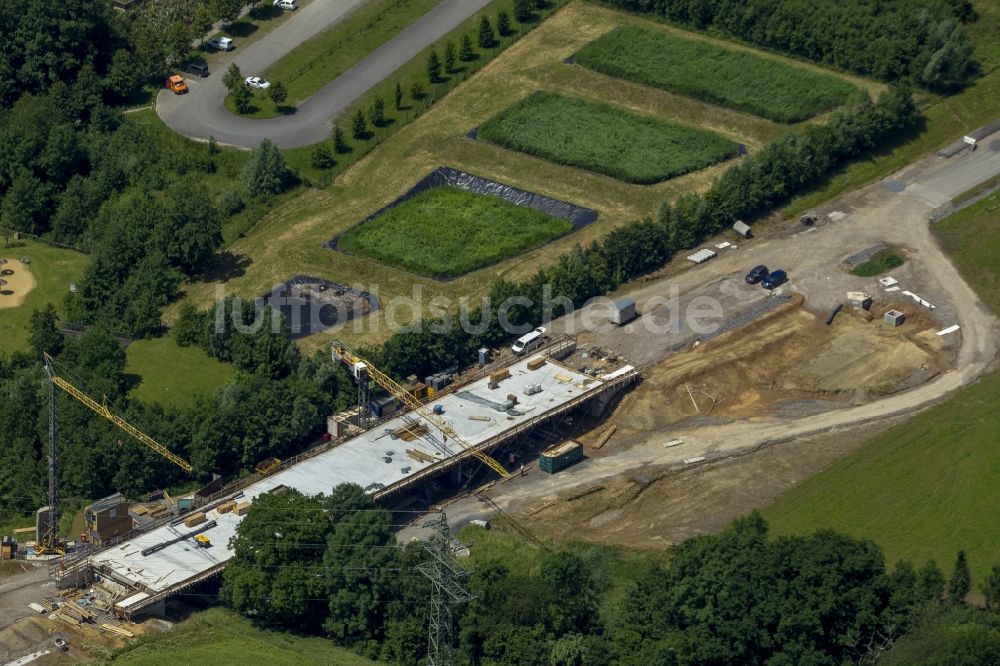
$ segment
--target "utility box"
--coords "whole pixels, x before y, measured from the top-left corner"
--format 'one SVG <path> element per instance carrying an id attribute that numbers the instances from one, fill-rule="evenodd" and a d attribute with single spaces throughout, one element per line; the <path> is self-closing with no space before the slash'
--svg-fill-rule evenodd
<path id="1" fill-rule="evenodd" d="M 750 226 L 745 223 L 741 221 L 736 221 L 732 227 L 734 232 L 747 239 L 752 238 L 752 231 Z"/>
<path id="2" fill-rule="evenodd" d="M 573 440 L 568 440 L 541 453 L 539 457 L 539 469 L 551 474 L 559 471 L 579 461 L 583 458 L 583 448 L 581 444 Z"/>
<path id="3" fill-rule="evenodd" d="M 490 350 L 486 347 L 478 349 L 478 364 L 480 368 L 490 363 Z"/>
<path id="4" fill-rule="evenodd" d="M 633 320 L 636 316 L 635 301 L 630 298 L 626 298 L 615 303 L 612 310 L 610 319 L 613 324 L 620 326 L 624 325 Z"/>
<path id="5" fill-rule="evenodd" d="M 894 309 L 887 311 L 884 315 L 884 322 L 890 326 L 896 327 L 904 323 L 905 319 L 905 314 L 902 312 Z"/>
<path id="6" fill-rule="evenodd" d="M 862 309 L 867 310 L 871 307 L 873 300 L 872 295 L 862 292 L 848 292 L 847 295 L 848 301 L 854 306 Z"/>

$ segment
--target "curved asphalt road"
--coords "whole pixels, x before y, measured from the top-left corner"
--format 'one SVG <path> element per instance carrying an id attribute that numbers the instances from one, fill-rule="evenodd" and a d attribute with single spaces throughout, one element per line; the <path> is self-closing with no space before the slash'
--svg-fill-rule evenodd
<path id="1" fill-rule="evenodd" d="M 318 142 L 329 137 L 332 129 L 330 120 L 383 79 L 486 5 L 489 0 L 446 0 L 297 107 L 295 114 L 264 120 L 252 120 L 235 116 L 225 109 L 223 103 L 226 91 L 221 78 L 231 62 L 237 62 L 245 76 L 257 75 L 302 42 L 343 18 L 364 0 L 316 0 L 312 4 L 297 11 L 286 23 L 244 50 L 239 48 L 215 65 L 212 73 L 207 79 L 187 78 L 190 91 L 187 95 L 176 95 L 161 89 L 156 101 L 156 110 L 162 120 L 175 131 L 191 138 L 206 140 L 212 137 L 221 144 L 251 148 L 267 137 L 281 148 L 294 148 Z"/>

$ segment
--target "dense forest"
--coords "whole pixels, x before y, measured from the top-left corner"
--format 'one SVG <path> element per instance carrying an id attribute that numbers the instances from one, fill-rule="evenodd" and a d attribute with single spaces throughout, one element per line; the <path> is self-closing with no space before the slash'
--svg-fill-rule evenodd
<path id="1" fill-rule="evenodd" d="M 969 0 L 841 0 L 837 2 L 817 2 L 813 0 L 605 0 L 609 5 L 632 11 L 653 14 L 683 25 L 715 32 L 753 44 L 888 81 L 908 79 L 921 86 L 946 89 L 965 83 L 973 72 L 972 46 L 962 24 L 975 18 L 975 12 Z"/>
<path id="2" fill-rule="evenodd" d="M 473 598 L 455 609 L 456 663 L 480 666 L 673 666 L 701 664 L 836 665 L 846 663 L 872 663 L 901 646 L 892 663 L 957 663 L 994 664 L 1000 648 L 1000 616 L 963 605 L 971 584 L 964 553 L 959 553 L 949 579 L 932 560 L 917 567 L 903 560 L 888 568 L 876 544 L 828 531 L 802 537 L 773 537 L 760 515 L 750 514 L 718 534 L 689 539 L 672 549 L 667 565 L 652 556 L 640 557 L 609 549 L 571 544 L 538 550 L 509 536 L 490 540 L 491 547 L 476 547 L 484 531 L 469 532 L 472 557 L 459 565 L 472 570 L 464 585 Z M 398 546 L 391 513 L 377 508 L 358 486 L 344 484 L 326 496 L 306 497 L 291 491 L 259 497 L 236 533 L 234 558 L 225 571 L 221 596 L 232 608 L 266 626 L 322 635 L 368 656 L 401 665 L 417 666 L 425 655 L 430 583 L 418 567 L 430 558 L 421 544 Z M 1000 566 L 981 587 L 992 605 L 1000 600 Z M 902 655 L 936 657 L 906 661 Z M 977 661 L 953 661 L 960 654 Z"/>

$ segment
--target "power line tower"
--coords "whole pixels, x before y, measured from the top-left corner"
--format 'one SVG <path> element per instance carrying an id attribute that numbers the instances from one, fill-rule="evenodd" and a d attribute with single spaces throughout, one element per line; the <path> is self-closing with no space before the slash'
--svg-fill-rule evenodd
<path id="1" fill-rule="evenodd" d="M 428 629 L 428 666 L 454 666 L 454 635 L 453 608 L 474 598 L 464 588 L 460 582 L 469 576 L 468 571 L 456 565 L 452 558 L 450 550 L 450 535 L 445 514 L 441 511 L 440 516 L 424 524 L 438 531 L 424 547 L 432 559 L 416 568 L 431 581 L 432 587 L 430 615 Z"/>

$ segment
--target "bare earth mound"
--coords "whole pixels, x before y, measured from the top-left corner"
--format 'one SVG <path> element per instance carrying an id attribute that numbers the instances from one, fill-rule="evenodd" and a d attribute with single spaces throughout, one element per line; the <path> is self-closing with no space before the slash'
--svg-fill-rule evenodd
<path id="1" fill-rule="evenodd" d="M 37 284 L 27 265 L 21 263 L 15 258 L 6 258 L 6 262 L 0 265 L 0 280 L 4 280 L 6 284 L 0 284 L 0 309 L 13 308 L 22 305 L 26 296 Z M 13 273 L 4 275 L 5 271 L 13 271 Z"/>

